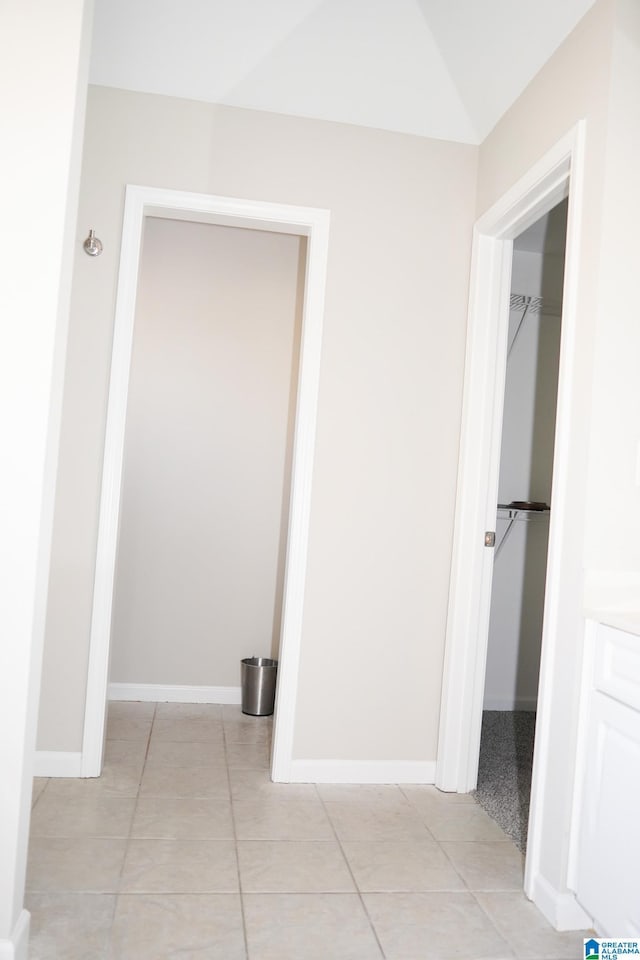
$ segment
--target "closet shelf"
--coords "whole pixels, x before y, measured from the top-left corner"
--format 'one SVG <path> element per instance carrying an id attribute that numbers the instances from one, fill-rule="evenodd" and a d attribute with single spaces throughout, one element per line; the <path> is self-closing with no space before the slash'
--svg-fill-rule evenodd
<path id="1" fill-rule="evenodd" d="M 498 519 L 525 521 L 531 521 L 540 520 L 550 515 L 550 507 L 546 504 L 536 503 L 525 506 L 526 501 L 513 501 L 508 504 L 497 503 L 497 515 Z"/>
<path id="2" fill-rule="evenodd" d="M 539 521 L 550 515 L 550 507 L 545 503 L 525 501 L 513 501 L 508 504 L 497 504 L 497 519 L 507 520 L 508 524 L 502 536 L 496 546 L 495 551 L 494 558 L 497 557 L 501 549 L 504 545 L 511 531 L 515 521 L 524 521 L 528 522 Z"/>

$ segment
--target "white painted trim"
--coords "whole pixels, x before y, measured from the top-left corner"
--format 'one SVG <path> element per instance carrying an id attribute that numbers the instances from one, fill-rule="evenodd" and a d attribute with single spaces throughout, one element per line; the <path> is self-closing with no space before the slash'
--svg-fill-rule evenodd
<path id="1" fill-rule="evenodd" d="M 108 701 L 176 702 L 181 703 L 228 704 L 241 704 L 241 686 L 202 686 L 180 685 L 141 684 L 110 682 L 108 686 Z"/>
<path id="2" fill-rule="evenodd" d="M 144 210 L 143 200 L 127 190 L 124 213 L 123 232 L 118 282 L 105 439 L 90 640 L 82 756 L 82 776 L 100 776 L 103 762 L 113 593 L 117 544 L 127 399 Z"/>
<path id="3" fill-rule="evenodd" d="M 531 697 L 526 698 L 519 698 L 507 700 L 497 699 L 485 699 L 483 706 L 483 710 L 492 711 L 503 711 L 507 712 L 520 711 L 535 712 L 537 708 L 537 698 Z"/>
<path id="4" fill-rule="evenodd" d="M 598 625 L 592 620 L 585 621 L 583 656 L 581 676 L 581 686 L 578 710 L 578 738 L 575 771 L 575 780 L 576 788 L 573 795 L 567 876 L 567 885 L 573 892 L 578 890 L 578 872 L 582 815 L 586 791 L 589 787 L 587 775 L 594 747 L 589 741 L 590 732 L 589 723 L 589 716 L 594 683 L 596 652 L 596 644 Z"/>
<path id="5" fill-rule="evenodd" d="M 289 782 L 312 783 L 381 784 L 431 784 L 435 783 L 436 761 L 390 761 L 386 762 L 333 760 L 300 760 L 291 761 Z"/>
<path id="6" fill-rule="evenodd" d="M 311 506 L 311 495 L 321 357 L 321 348 L 329 235 L 329 211 L 308 211 L 309 225 L 298 395 L 294 435 L 292 480 L 281 637 L 278 664 L 271 774 L 274 781 L 287 781 L 293 754 L 294 725 L 298 683 Z"/>
<path id="7" fill-rule="evenodd" d="M 542 876 L 538 875 L 535 880 L 531 898 L 555 930 L 559 931 L 586 930 L 593 928 L 593 920 L 580 905 L 572 892 L 568 891 L 562 892 L 558 891 Z"/>
<path id="8" fill-rule="evenodd" d="M 474 226 L 459 468 L 445 654 L 436 784 L 443 790 L 467 792 L 476 786 L 493 568 L 493 550 L 483 547 L 484 531 L 493 529 L 495 525 L 505 379 L 509 296 L 513 238 L 565 196 L 578 134 L 573 130 L 533 167 L 510 191 L 479 219 Z M 565 329 L 575 325 L 575 299 L 563 309 L 563 339 L 568 336 Z M 567 251 L 565 280 L 576 264 Z M 564 349 L 565 365 L 571 361 Z M 575 244 L 575 229 L 570 236 Z M 571 186 L 573 206 L 575 191 Z"/>
<path id="9" fill-rule="evenodd" d="M 574 363 L 580 318 L 578 312 L 578 288 L 580 272 L 580 236 L 584 205 L 585 121 L 581 121 L 572 132 L 565 147 L 570 168 L 569 195 L 557 404 L 553 464 L 552 495 L 553 510 L 550 519 L 537 711 L 524 889 L 529 896 L 541 878 L 541 851 L 547 813 L 545 806 L 549 768 L 548 758 L 553 737 L 551 722 L 551 706 L 557 674 L 556 660 L 560 639 L 560 612 L 562 608 L 561 574 L 566 537 L 565 530 L 572 492 L 569 486 L 570 460 L 570 441 L 576 418 L 582 422 L 584 410 L 574 403 Z M 577 727 L 582 675 L 578 667 L 573 680 L 574 686 L 575 722 Z M 567 757 L 566 776 L 573 777 L 570 787 L 572 796 L 576 788 L 575 769 Z"/>
<path id="10" fill-rule="evenodd" d="M 129 185 L 126 192 L 107 418 L 92 617 L 81 775 L 96 776 L 102 771 L 112 606 L 128 386 L 143 224 L 145 216 L 171 216 L 175 218 L 302 235 L 308 237 L 297 406 L 294 437 L 288 542 L 272 758 L 272 779 L 287 780 L 292 752 L 306 569 L 319 376 L 330 215 L 327 210 Z"/>
<path id="11" fill-rule="evenodd" d="M 20 914 L 10 939 L 4 939 L 0 940 L 0 960 L 28 960 L 28 946 L 30 922 L 30 914 L 27 910 L 23 909 Z"/>
<path id="12" fill-rule="evenodd" d="M 45 751 L 37 750 L 35 754 L 33 775 L 37 777 L 67 777 L 76 778 L 82 776 L 82 756 L 81 752 Z"/>
<path id="13" fill-rule="evenodd" d="M 436 785 L 442 790 L 467 792 L 476 786 L 484 691 L 494 551 L 483 547 L 483 533 L 495 525 L 503 405 L 512 242 L 514 237 L 568 194 L 569 202 L 553 479 L 553 511 L 550 524 L 533 780 L 524 891 L 530 896 L 540 888 L 540 853 L 545 820 L 545 791 L 551 735 L 549 706 L 554 685 L 560 604 L 560 579 L 568 490 L 570 436 L 574 417 L 582 415 L 573 405 L 573 370 L 578 323 L 577 300 L 580 222 L 583 208 L 584 152 L 584 121 L 580 122 L 478 221 L 474 230 L 461 441 L 443 682 Z M 576 688 L 580 685 L 580 671 L 576 671 Z"/>

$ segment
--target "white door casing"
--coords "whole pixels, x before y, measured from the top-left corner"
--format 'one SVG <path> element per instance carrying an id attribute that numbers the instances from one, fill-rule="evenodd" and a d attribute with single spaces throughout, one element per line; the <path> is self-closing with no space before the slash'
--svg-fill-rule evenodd
<path id="1" fill-rule="evenodd" d="M 578 319 L 576 294 L 579 262 L 578 241 L 583 200 L 584 124 L 582 120 L 491 208 L 477 222 L 474 229 L 460 454 L 439 737 L 436 785 L 446 791 L 467 792 L 475 788 L 477 780 L 494 552 L 484 545 L 484 532 L 495 529 L 505 377 L 510 284 L 513 239 L 567 195 L 569 202 L 552 499 L 534 763 L 525 883 L 525 891 L 532 897 L 539 868 L 540 845 L 545 827 L 544 793 L 545 763 L 550 741 L 549 700 L 554 681 L 554 659 L 558 640 L 559 578 L 565 509 L 568 497 L 569 438 L 571 431 L 574 346 Z M 576 694 L 580 686 L 580 671 L 576 672 Z"/>
<path id="2" fill-rule="evenodd" d="M 302 624 L 311 495 L 330 214 L 327 210 L 130 185 L 126 191 L 105 441 L 92 616 L 82 757 L 82 777 L 99 777 L 102 767 L 105 727 L 113 592 L 117 545 L 127 401 L 140 257 L 145 216 L 159 216 L 307 236 L 307 254 L 292 469 L 287 552 L 272 758 L 272 778 L 277 781 L 288 781 L 290 774 Z"/>

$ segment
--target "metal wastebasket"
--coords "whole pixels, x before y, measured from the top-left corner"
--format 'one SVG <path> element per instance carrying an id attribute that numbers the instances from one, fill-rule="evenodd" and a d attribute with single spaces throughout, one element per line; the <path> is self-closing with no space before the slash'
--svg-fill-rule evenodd
<path id="1" fill-rule="evenodd" d="M 265 716 L 273 714 L 274 710 L 276 679 L 278 660 L 261 657 L 242 658 L 241 665 L 241 678 L 242 712 L 254 716 Z"/>

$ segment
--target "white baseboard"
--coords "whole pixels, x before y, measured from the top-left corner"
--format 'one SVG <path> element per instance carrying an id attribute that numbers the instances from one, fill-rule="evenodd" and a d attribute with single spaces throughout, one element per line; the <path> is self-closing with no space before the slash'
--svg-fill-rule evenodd
<path id="1" fill-rule="evenodd" d="M 34 776 L 41 777 L 81 777 L 81 762 L 82 756 L 81 752 L 45 751 L 36 751 L 34 763 Z"/>
<path id="2" fill-rule="evenodd" d="M 30 919 L 30 915 L 28 911 L 23 909 L 14 928 L 10 939 L 0 939 L 0 960 L 27 960 L 28 956 L 28 946 Z"/>
<path id="3" fill-rule="evenodd" d="M 435 783 L 436 761 L 393 761 L 381 762 L 334 760 L 292 760 L 290 767 L 290 782 L 313 783 L 392 784 L 398 783 L 407 784 L 431 784 Z"/>
<path id="4" fill-rule="evenodd" d="M 108 699 L 122 701 L 167 702 L 233 704 L 241 704 L 241 687 L 223 686 L 202 686 L 180 685 L 145 684 L 121 683 L 113 682 L 108 685 Z"/>
<path id="5" fill-rule="evenodd" d="M 538 908 L 557 931 L 566 931 L 593 928 L 593 921 L 578 902 L 574 894 L 569 891 L 559 892 L 544 878 L 539 875 L 534 879 L 532 900 Z"/>
<path id="6" fill-rule="evenodd" d="M 483 706 L 483 710 L 494 711 L 524 711 L 535 712 L 537 709 L 537 698 L 533 697 L 502 700 L 504 699 L 495 699 L 489 698 L 485 699 Z"/>

